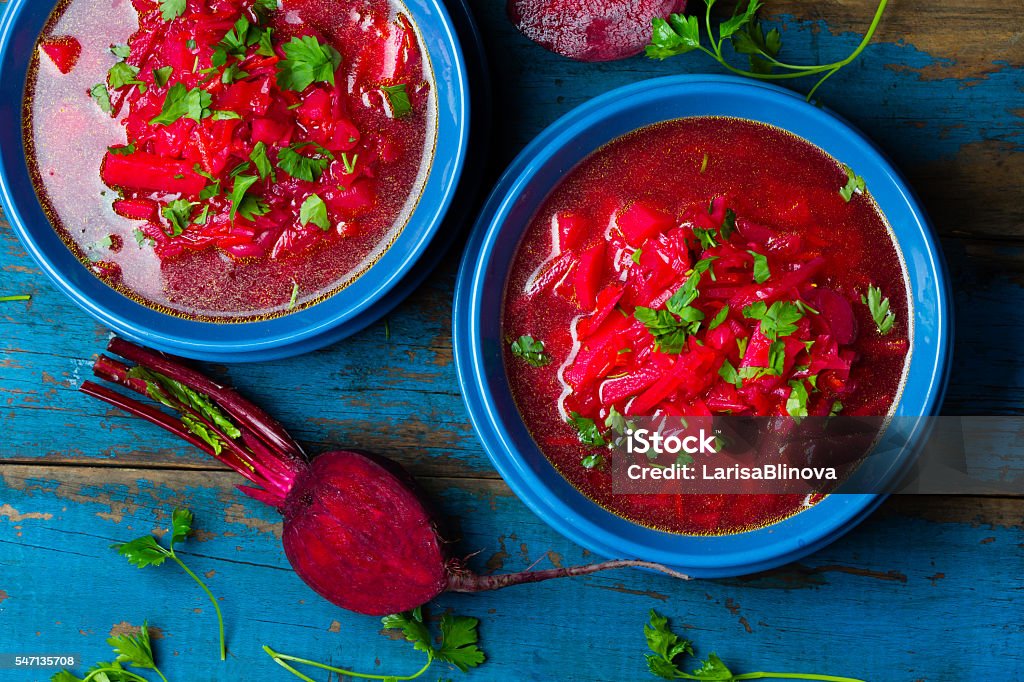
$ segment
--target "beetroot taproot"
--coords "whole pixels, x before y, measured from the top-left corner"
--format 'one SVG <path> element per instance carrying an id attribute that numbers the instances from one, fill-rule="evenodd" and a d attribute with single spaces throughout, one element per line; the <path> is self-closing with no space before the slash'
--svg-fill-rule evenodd
<path id="1" fill-rule="evenodd" d="M 510 19 L 524 35 L 552 52 L 577 60 L 591 62 L 616 60 L 636 55 L 650 42 L 652 30 L 651 19 L 658 17 L 665 17 L 672 13 L 685 11 L 686 0 L 547 0 L 508 0 L 507 8 Z"/>
<path id="2" fill-rule="evenodd" d="M 232 389 L 215 382 L 171 357 L 114 337 L 107 346 L 110 353 L 135 363 L 134 367 L 102 354 L 94 363 L 95 376 L 156 400 L 175 415 L 91 381 L 83 382 L 81 391 L 166 429 L 235 470 L 250 482 L 237 487 L 244 493 L 279 510 L 284 520 L 283 541 L 285 554 L 298 575 L 324 598 L 345 609 L 368 615 L 385 615 L 415 608 L 447 591 L 480 592 L 514 585 L 625 567 L 645 567 L 685 579 L 684 575 L 660 565 L 638 560 L 616 560 L 581 566 L 483 576 L 470 572 L 464 561 L 449 554 L 451 544 L 412 478 L 396 462 L 369 454 L 344 450 L 327 452 L 309 460 L 299 444 L 274 419 Z"/>

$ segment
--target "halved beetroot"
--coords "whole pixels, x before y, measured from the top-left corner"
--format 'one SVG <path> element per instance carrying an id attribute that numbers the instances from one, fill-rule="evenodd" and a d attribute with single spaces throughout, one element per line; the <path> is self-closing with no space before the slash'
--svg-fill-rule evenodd
<path id="1" fill-rule="evenodd" d="M 42 50 L 56 66 L 62 74 L 68 74 L 77 63 L 82 51 L 82 46 L 76 38 L 68 36 L 58 36 L 41 41 L 40 46 Z"/>
<path id="2" fill-rule="evenodd" d="M 664 17 L 673 12 L 683 12 L 687 0 L 550 0 L 508 0 L 507 8 L 510 19 L 525 36 L 549 50 L 572 59 L 591 62 L 621 59 L 638 54 L 650 42 L 653 17 Z"/>

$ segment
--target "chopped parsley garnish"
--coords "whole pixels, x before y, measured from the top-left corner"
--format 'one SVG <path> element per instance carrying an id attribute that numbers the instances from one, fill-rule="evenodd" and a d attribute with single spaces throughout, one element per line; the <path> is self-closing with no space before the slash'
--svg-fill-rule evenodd
<path id="1" fill-rule="evenodd" d="M 237 175 L 234 180 L 232 191 L 230 197 L 231 204 L 230 217 L 233 221 L 238 213 L 242 212 L 243 202 L 248 198 L 246 194 L 250 187 L 257 182 L 258 177 L 254 175 Z M 243 213 L 243 217 L 252 218 L 247 216 Z"/>
<path id="2" fill-rule="evenodd" d="M 314 36 L 293 37 L 281 47 L 287 57 L 278 63 L 277 82 L 282 89 L 292 90 L 301 92 L 314 82 L 323 82 L 335 85 L 335 72 L 340 65 L 341 55 L 332 46 L 323 44 Z"/>
<path id="3" fill-rule="evenodd" d="M 717 237 L 718 232 L 714 229 L 707 229 L 694 227 L 693 231 L 699 240 L 702 248 L 705 250 L 718 246 Z"/>
<path id="4" fill-rule="evenodd" d="M 896 320 L 895 314 L 890 309 L 890 302 L 888 297 L 882 297 L 881 289 L 872 285 L 868 289 L 868 293 L 862 296 L 862 301 L 869 309 L 878 331 L 882 335 L 888 335 L 892 330 Z"/>
<path id="5" fill-rule="evenodd" d="M 161 209 L 161 214 L 166 218 L 169 223 L 171 228 L 171 232 L 164 231 L 170 237 L 176 237 L 182 234 L 187 227 L 191 224 L 191 216 L 193 208 L 196 204 L 183 199 L 175 199 Z"/>
<path id="6" fill-rule="evenodd" d="M 168 90 L 161 113 L 149 122 L 153 125 L 170 125 L 182 118 L 189 118 L 198 122 L 211 115 L 210 106 L 212 102 L 211 94 L 199 88 L 188 89 L 183 83 L 176 83 Z"/>
<path id="7" fill-rule="evenodd" d="M 738 388 L 742 387 L 742 379 L 736 369 L 727 358 L 723 364 L 718 373 L 722 379 Z"/>
<path id="8" fill-rule="evenodd" d="M 642 253 L 642 249 L 637 247 L 632 254 L 631 259 L 635 264 L 639 264 Z"/>
<path id="9" fill-rule="evenodd" d="M 583 417 L 580 413 L 574 411 L 570 413 L 569 424 L 575 428 L 580 441 L 585 445 L 592 447 L 603 447 L 608 444 L 601 431 L 593 419 Z"/>
<path id="10" fill-rule="evenodd" d="M 721 325 L 727 318 L 730 311 L 729 305 L 724 305 L 711 321 L 708 327 L 709 331 L 714 329 Z"/>
<path id="11" fill-rule="evenodd" d="M 358 160 L 358 154 L 354 154 L 350 159 L 347 153 L 343 152 L 341 155 L 341 159 L 345 168 L 346 174 L 350 175 L 354 173 L 356 164 Z"/>
<path id="12" fill-rule="evenodd" d="M 211 111 L 212 120 L 217 121 L 230 120 L 243 118 L 237 113 L 232 111 L 218 110 Z"/>
<path id="13" fill-rule="evenodd" d="M 293 280 L 292 283 L 293 285 L 288 307 L 287 309 L 290 310 L 294 309 L 297 303 L 300 289 L 297 281 Z"/>
<path id="14" fill-rule="evenodd" d="M 835 400 L 830 409 L 829 417 L 833 417 L 837 416 L 841 413 L 844 408 L 842 401 Z"/>
<path id="15" fill-rule="evenodd" d="M 803 380 L 790 380 L 788 383 L 791 389 L 786 405 L 787 413 L 798 420 L 808 415 L 807 405 L 809 397 L 808 390 Z"/>
<path id="16" fill-rule="evenodd" d="M 646 307 L 638 306 L 634 312 L 634 318 L 644 324 L 649 332 L 654 336 L 656 345 L 661 352 L 672 354 L 680 354 L 685 346 L 687 337 L 697 333 L 704 315 L 700 310 L 692 307 L 683 308 L 679 317 L 665 309 L 654 310 Z"/>
<path id="17" fill-rule="evenodd" d="M 628 430 L 633 430 L 633 424 L 627 421 L 623 415 L 612 405 L 609 410 L 609 413 L 603 424 L 617 435 L 624 436 Z"/>
<path id="18" fill-rule="evenodd" d="M 727 242 L 736 229 L 736 213 L 730 208 L 726 208 L 725 215 L 720 231 L 722 240 Z"/>
<path id="19" fill-rule="evenodd" d="M 124 146 L 108 147 L 108 151 L 112 154 L 121 156 L 130 155 L 136 152 L 136 146 L 134 143 L 130 143 Z"/>
<path id="20" fill-rule="evenodd" d="M 118 89 L 130 85 L 138 85 L 140 92 L 145 92 L 145 83 L 137 78 L 139 69 L 123 61 L 119 61 L 108 70 L 107 83 L 110 89 Z"/>
<path id="21" fill-rule="evenodd" d="M 172 66 L 167 66 L 165 67 L 161 67 L 153 70 L 154 81 L 157 86 L 162 87 L 166 86 L 174 70 Z"/>
<path id="22" fill-rule="evenodd" d="M 854 194 L 860 194 L 864 192 L 866 188 L 865 180 L 860 176 L 855 174 L 853 170 L 848 166 L 843 163 L 843 168 L 847 175 L 847 182 L 845 186 L 840 188 L 839 192 L 845 202 L 850 202 Z"/>
<path id="23" fill-rule="evenodd" d="M 331 152 L 318 144 L 311 142 L 301 142 L 279 150 L 277 164 L 280 169 L 298 179 L 313 182 L 317 181 L 330 164 L 334 157 Z M 299 153 L 298 150 L 308 146 L 315 147 L 317 156 L 310 157 Z"/>
<path id="24" fill-rule="evenodd" d="M 766 256 L 757 252 L 749 249 L 748 253 L 752 256 L 754 261 L 753 268 L 754 281 L 760 284 L 769 279 L 771 275 Z"/>
<path id="25" fill-rule="evenodd" d="M 261 179 L 265 179 L 268 177 L 276 181 L 275 174 L 271 163 L 267 155 L 267 148 L 265 143 L 260 140 L 254 147 L 250 155 L 250 159 L 255 166 Z"/>
<path id="26" fill-rule="evenodd" d="M 390 105 L 392 117 L 397 119 L 405 116 L 412 112 L 411 102 L 407 90 L 407 86 L 405 83 L 389 86 L 382 86 L 381 89 L 385 95 Z"/>
<path id="27" fill-rule="evenodd" d="M 114 55 L 123 60 L 127 58 L 130 54 L 130 47 L 125 44 L 115 44 L 110 47 L 110 52 Z"/>
<path id="28" fill-rule="evenodd" d="M 604 463 L 604 456 L 599 453 L 595 453 L 586 456 L 581 459 L 581 466 L 587 469 L 593 469 L 600 468 Z"/>
<path id="29" fill-rule="evenodd" d="M 709 155 L 706 153 L 704 153 L 699 172 L 703 175 L 707 169 L 709 160 Z"/>
<path id="30" fill-rule="evenodd" d="M 550 364 L 551 358 L 544 352 L 545 346 L 543 341 L 536 340 L 531 336 L 527 335 L 523 335 L 511 343 L 511 350 L 514 355 L 524 360 L 529 364 L 535 367 L 542 367 Z"/>
<path id="31" fill-rule="evenodd" d="M 738 371 L 740 378 L 745 379 L 755 379 L 765 376 L 782 376 L 784 370 L 785 360 L 785 343 L 781 341 L 777 341 L 770 344 L 768 355 L 768 367 L 757 367 L 753 366 L 741 367 Z M 741 355 L 745 355 L 745 348 L 744 351 Z"/>
<path id="32" fill-rule="evenodd" d="M 138 228 L 133 230 L 133 236 L 138 246 L 142 247 L 146 245 L 153 246 L 155 245 L 155 241 L 149 237 L 140 229 Z"/>
<path id="33" fill-rule="evenodd" d="M 743 308 L 744 318 L 760 320 L 760 332 L 768 338 L 774 341 L 779 337 L 791 335 L 798 330 L 796 324 L 803 316 L 796 304 L 778 300 L 769 307 L 762 300 Z"/>
<path id="34" fill-rule="evenodd" d="M 113 110 L 108 89 L 105 84 L 101 83 L 94 86 L 90 91 L 90 95 L 104 113 L 110 114 Z"/>
<path id="35" fill-rule="evenodd" d="M 171 21 L 179 17 L 185 12 L 187 5 L 187 0 L 160 0 L 160 5 L 163 21 Z"/>
<path id="36" fill-rule="evenodd" d="M 331 223 L 328 215 L 326 203 L 316 194 L 310 194 L 304 201 L 300 208 L 300 223 L 305 226 L 311 223 L 322 230 L 327 231 L 331 229 Z"/>

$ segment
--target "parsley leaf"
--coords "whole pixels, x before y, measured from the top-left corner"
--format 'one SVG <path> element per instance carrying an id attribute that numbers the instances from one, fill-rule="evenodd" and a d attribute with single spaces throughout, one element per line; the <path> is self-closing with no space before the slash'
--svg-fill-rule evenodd
<path id="1" fill-rule="evenodd" d="M 689 640 L 680 637 L 670 630 L 667 619 L 652 609 L 650 613 L 650 623 L 644 626 L 644 633 L 648 648 L 655 653 L 646 655 L 648 667 L 653 674 L 666 679 L 674 679 L 682 673 L 675 662 L 676 658 L 681 656 L 685 657 L 694 655 L 692 644 Z"/>
<path id="2" fill-rule="evenodd" d="M 145 86 L 144 82 L 138 79 L 139 68 L 122 61 L 117 62 L 109 69 L 107 77 L 107 83 L 110 88 L 115 90 L 128 85 L 139 85 L 141 93 L 145 91 Z"/>
<path id="3" fill-rule="evenodd" d="M 738 388 L 742 387 L 742 379 L 736 369 L 727 358 L 723 364 L 718 373 L 721 378 L 728 383 L 733 385 Z"/>
<path id="4" fill-rule="evenodd" d="M 91 87 L 90 95 L 103 112 L 110 114 L 114 111 L 111 102 L 109 92 L 105 84 L 101 83 Z"/>
<path id="5" fill-rule="evenodd" d="M 726 303 L 711 321 L 708 327 L 709 332 L 724 323 L 728 316 L 731 308 Z"/>
<path id="6" fill-rule="evenodd" d="M 753 273 L 755 282 L 760 284 L 769 279 L 771 275 L 766 256 L 757 252 L 749 249 L 748 252 L 754 259 Z"/>
<path id="7" fill-rule="evenodd" d="M 277 164 L 280 169 L 298 179 L 313 182 L 317 181 L 330 164 L 334 157 L 332 153 L 318 144 L 311 142 L 301 142 L 279 150 Z M 317 156 L 311 157 L 300 154 L 297 150 L 311 145 L 316 148 Z"/>
<path id="8" fill-rule="evenodd" d="M 325 232 L 331 229 L 331 223 L 328 215 L 326 203 L 316 194 L 311 194 L 305 200 L 300 208 L 300 223 L 305 226 L 311 223 L 318 227 Z"/>
<path id="9" fill-rule="evenodd" d="M 276 181 L 273 167 L 267 154 L 267 148 L 265 143 L 260 140 L 254 147 L 250 155 L 250 159 L 255 166 L 261 179 L 265 179 L 268 177 Z"/>
<path id="10" fill-rule="evenodd" d="M 743 314 L 745 318 L 759 320 L 761 333 L 773 341 L 779 337 L 793 334 L 797 329 L 796 324 L 803 316 L 798 306 L 791 302 L 777 301 L 769 307 L 762 300 L 743 308 Z"/>
<path id="11" fill-rule="evenodd" d="M 662 60 L 672 56 L 681 55 L 701 48 L 700 41 L 700 26 L 696 16 L 687 17 L 681 14 L 671 14 L 668 19 L 658 18 L 652 19 L 652 39 L 645 51 L 647 57 Z"/>
<path id="12" fill-rule="evenodd" d="M 850 202 L 855 194 L 862 194 L 866 189 L 866 185 L 864 179 L 860 176 L 855 174 L 853 170 L 848 166 L 843 163 L 843 168 L 848 178 L 845 186 L 838 191 L 846 203 Z"/>
<path id="13" fill-rule="evenodd" d="M 283 89 L 302 91 L 315 82 L 323 82 L 335 85 L 335 72 L 340 65 L 341 55 L 332 46 L 323 44 L 314 36 L 294 37 L 281 47 L 287 57 L 278 63 L 277 84 Z"/>
<path id="14" fill-rule="evenodd" d="M 257 182 L 258 177 L 254 175 L 237 175 L 234 180 L 232 191 L 230 197 L 231 204 L 230 217 L 233 221 L 240 211 L 247 192 L 251 186 Z M 246 217 L 244 211 L 242 217 Z"/>
<path id="15" fill-rule="evenodd" d="M 198 87 L 189 89 L 181 82 L 174 84 L 168 91 L 164 101 L 161 113 L 149 121 L 151 125 L 170 125 L 183 117 L 192 119 L 198 122 L 211 115 L 210 107 L 212 102 L 212 95 Z"/>
<path id="16" fill-rule="evenodd" d="M 593 419 L 585 418 L 578 412 L 572 411 L 568 423 L 576 429 L 579 440 L 585 445 L 592 447 L 603 447 L 608 444 Z"/>
<path id="17" fill-rule="evenodd" d="M 551 358 L 544 351 L 545 346 L 543 341 L 533 339 L 533 337 L 528 335 L 523 335 L 511 343 L 511 350 L 514 355 L 524 360 L 529 364 L 535 367 L 542 367 L 550 364 Z"/>
<path id="18" fill-rule="evenodd" d="M 276 663 L 303 680 L 309 678 L 292 667 L 291 663 L 305 664 L 343 676 L 362 678 L 370 677 L 385 681 L 412 680 L 424 675 L 435 661 L 447 662 L 465 672 L 482 664 L 486 659 L 484 652 L 477 646 L 479 621 L 475 618 L 446 614 L 442 616 L 440 624 L 441 642 L 438 648 L 434 646 L 431 634 L 423 615 L 422 606 L 411 611 L 385 616 L 381 621 L 385 629 L 401 631 L 407 641 L 413 643 L 415 650 L 426 653 L 427 660 L 420 670 L 411 675 L 399 676 L 368 675 L 277 652 L 264 644 L 263 649 Z"/>
<path id="19" fill-rule="evenodd" d="M 595 453 L 586 456 L 581 459 L 581 465 L 586 469 L 591 469 L 600 468 L 604 463 L 604 459 L 603 455 L 599 453 Z"/>
<path id="20" fill-rule="evenodd" d="M 895 314 L 890 309 L 890 302 L 888 297 L 883 298 L 880 288 L 870 285 L 867 294 L 862 296 L 861 301 L 868 306 L 879 333 L 884 336 L 890 334 L 893 328 L 896 320 Z"/>
<path id="21" fill-rule="evenodd" d="M 123 60 L 130 56 L 130 47 L 125 44 L 116 44 L 110 46 L 110 52 L 114 55 Z"/>
<path id="22" fill-rule="evenodd" d="M 129 145 L 113 147 L 108 147 L 108 152 L 114 155 L 130 155 L 136 153 L 136 145 L 132 143 L 127 144 Z"/>
<path id="23" fill-rule="evenodd" d="M 175 69 L 171 66 L 165 66 L 153 70 L 154 81 L 157 86 L 162 87 L 166 86 Z"/>
<path id="24" fill-rule="evenodd" d="M 407 86 L 405 83 L 389 86 L 382 86 L 381 89 L 384 93 L 389 103 L 391 111 L 392 118 L 401 118 L 412 112 L 411 102 L 407 90 Z"/>
<path id="25" fill-rule="evenodd" d="M 191 531 L 193 516 L 192 511 L 176 507 L 172 513 L 171 539 L 169 548 L 162 547 L 152 535 L 145 535 L 126 543 L 114 544 L 110 547 L 127 558 L 129 562 L 141 568 L 162 565 L 168 558 L 176 563 L 203 591 L 212 603 L 218 618 L 220 637 L 220 660 L 226 660 L 226 651 L 223 620 L 219 604 L 209 589 L 196 574 L 185 565 L 175 552 L 175 545 L 183 541 Z M 118 661 L 126 660 L 139 667 L 156 667 L 144 665 L 141 661 L 146 659 L 143 654 L 148 653 L 148 660 L 152 663 L 152 652 L 149 647 L 148 632 L 144 637 L 127 639 L 117 638 L 117 646 L 113 640 L 108 640 L 119 654 Z"/>
<path id="26" fill-rule="evenodd" d="M 185 12 L 187 5 L 187 0 L 160 0 L 160 5 L 163 21 L 171 21 L 179 17 Z"/>
<path id="27" fill-rule="evenodd" d="M 144 622 L 138 635 L 124 634 L 112 637 L 107 640 L 117 657 L 115 661 L 126 663 L 136 667 L 157 670 L 148 631 L 148 623 Z"/>
<path id="28" fill-rule="evenodd" d="M 483 651 L 476 645 L 478 641 L 477 629 L 479 621 L 475 618 L 460 616 L 455 616 L 446 613 L 442 618 L 440 628 L 442 635 L 442 642 L 440 648 L 435 651 L 435 657 L 440 660 L 454 665 L 463 672 L 480 665 L 486 659 Z"/>
<path id="29" fill-rule="evenodd" d="M 808 416 L 807 404 L 809 396 L 805 383 L 801 380 L 792 380 L 787 383 L 791 387 L 791 391 L 786 403 L 786 409 L 788 414 L 798 420 L 804 417 Z"/>
<path id="30" fill-rule="evenodd" d="M 164 231 L 168 237 L 176 237 L 182 234 L 188 227 L 191 223 L 191 216 L 193 208 L 196 204 L 183 199 L 177 199 L 172 201 L 161 209 L 161 214 L 170 222 L 171 232 Z"/>

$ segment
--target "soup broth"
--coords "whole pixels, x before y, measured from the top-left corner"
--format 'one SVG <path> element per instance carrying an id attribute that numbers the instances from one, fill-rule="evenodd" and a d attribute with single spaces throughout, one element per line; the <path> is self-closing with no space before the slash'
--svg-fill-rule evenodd
<path id="1" fill-rule="evenodd" d="M 403 6 L 387 0 L 284 0 L 273 9 L 263 0 L 189 0 L 182 15 L 167 19 L 153 0 L 71 0 L 58 5 L 39 40 L 27 85 L 24 109 L 27 151 L 39 199 L 66 244 L 98 278 L 140 303 L 180 317 L 217 322 L 239 322 L 279 316 L 315 304 L 350 284 L 381 258 L 406 225 L 429 173 L 434 147 L 436 105 L 428 56 Z"/>
<path id="2" fill-rule="evenodd" d="M 888 415 L 898 397 L 908 361 L 911 334 L 908 286 L 901 254 L 883 215 L 856 176 L 817 147 L 780 129 L 741 119 L 698 117 L 660 123 L 616 139 L 581 162 L 550 194 L 522 237 L 507 284 L 503 315 L 506 373 L 521 416 L 546 459 L 579 491 L 611 512 L 644 526 L 683 534 L 726 534 L 762 527 L 793 515 L 821 498 L 801 495 L 613 495 L 607 446 L 633 417 L 730 415 L 772 416 Z"/>

